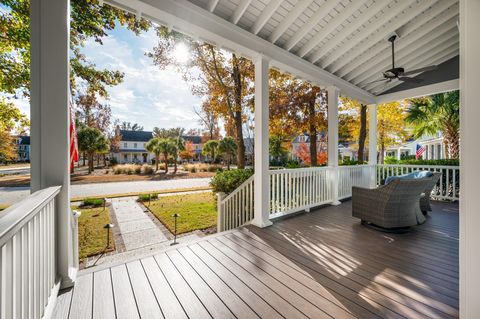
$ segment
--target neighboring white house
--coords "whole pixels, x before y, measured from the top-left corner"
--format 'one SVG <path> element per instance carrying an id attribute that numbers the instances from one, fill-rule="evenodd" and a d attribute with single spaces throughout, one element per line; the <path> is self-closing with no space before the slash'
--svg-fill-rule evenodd
<path id="1" fill-rule="evenodd" d="M 149 131 L 140 131 L 118 130 L 121 137 L 118 151 L 113 153 L 113 157 L 117 162 L 122 164 L 127 163 L 139 163 L 137 164 L 147 163 L 152 164 L 155 158 L 154 154 L 149 152 L 145 149 L 145 145 L 149 140 L 153 138 L 153 132 Z M 200 157 L 202 149 L 201 136 L 181 136 L 186 141 L 191 141 L 194 146 L 194 150 L 195 154 L 194 158 L 198 159 Z"/>
<path id="2" fill-rule="evenodd" d="M 418 144 L 425 147 L 425 151 L 420 158 L 427 160 L 445 159 L 443 137 L 441 133 L 438 133 L 434 136 L 427 136 L 414 140 L 409 141 L 403 144 L 398 145 L 387 148 L 385 152 L 385 156 L 393 157 L 399 160 L 403 157 L 410 156 L 414 156 L 416 153 L 416 148 Z"/>

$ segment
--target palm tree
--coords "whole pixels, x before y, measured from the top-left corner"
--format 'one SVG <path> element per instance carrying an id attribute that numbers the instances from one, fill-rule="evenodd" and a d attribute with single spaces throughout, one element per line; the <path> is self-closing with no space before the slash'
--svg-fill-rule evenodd
<path id="1" fill-rule="evenodd" d="M 184 150 L 185 150 L 185 143 L 181 135 L 176 138 L 172 138 L 171 140 L 172 146 L 172 152 L 171 154 L 173 158 L 174 164 L 174 174 L 176 174 L 177 170 L 177 160 L 180 152 Z"/>
<path id="2" fill-rule="evenodd" d="M 231 158 L 236 154 L 238 146 L 237 145 L 234 138 L 229 136 L 227 136 L 219 142 L 218 147 L 218 152 L 224 156 L 226 157 L 227 167 L 228 171 L 230 169 Z"/>
<path id="3" fill-rule="evenodd" d="M 159 144 L 160 138 L 155 137 L 155 138 L 150 139 L 145 145 L 145 149 L 155 155 L 155 161 L 156 167 L 155 171 L 158 171 L 158 167 L 159 159 L 161 153 L 161 149 L 159 148 Z"/>
<path id="4" fill-rule="evenodd" d="M 406 121 L 414 125 L 414 136 L 418 138 L 424 135 L 434 135 L 439 131 L 443 134 L 445 147 L 445 153 L 447 158 L 458 158 L 459 154 L 459 135 L 460 125 L 459 102 L 459 90 L 455 91 L 437 94 L 425 98 L 411 99 Z"/>
<path id="5" fill-rule="evenodd" d="M 174 153 L 175 151 L 175 145 L 171 138 L 162 138 L 160 140 L 159 138 L 158 146 L 161 154 L 163 154 L 165 165 L 165 173 L 168 173 L 168 157 Z"/>
<path id="6" fill-rule="evenodd" d="M 203 147 L 202 152 L 205 155 L 209 155 L 211 158 L 213 163 L 215 161 L 219 145 L 219 141 L 217 140 L 210 140 L 206 142 Z"/>
<path id="7" fill-rule="evenodd" d="M 85 127 L 78 131 L 77 135 L 78 141 L 78 146 L 80 151 L 86 153 L 88 157 L 88 173 L 90 174 L 94 169 L 94 155 L 97 153 L 101 153 L 109 151 L 109 144 L 108 140 L 105 135 L 103 135 L 101 131 L 95 128 Z"/>

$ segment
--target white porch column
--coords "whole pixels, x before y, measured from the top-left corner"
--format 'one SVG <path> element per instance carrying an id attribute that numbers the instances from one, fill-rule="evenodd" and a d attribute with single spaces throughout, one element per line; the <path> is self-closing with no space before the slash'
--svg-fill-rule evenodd
<path id="1" fill-rule="evenodd" d="M 332 205 L 339 205 L 340 203 L 338 199 L 338 113 L 339 93 L 339 89 L 333 86 L 327 88 L 328 98 L 328 111 L 327 115 L 328 125 L 328 165 L 332 170 L 332 181 L 331 185 L 332 189 Z"/>
<path id="2" fill-rule="evenodd" d="M 460 115 L 460 186 L 461 190 L 460 201 L 460 318 L 480 318 L 480 304 L 478 300 L 480 293 L 480 252 L 478 248 L 480 241 L 480 214 L 478 214 L 478 182 L 480 178 L 480 171 L 478 167 L 478 160 L 480 153 L 476 137 L 480 136 L 480 127 L 478 123 L 480 116 L 480 109 L 478 105 L 480 95 L 478 74 L 480 73 L 480 38 L 477 33 L 480 28 L 480 0 L 465 0 L 460 2 L 460 93 L 461 98 Z"/>
<path id="3" fill-rule="evenodd" d="M 69 31 L 70 9 L 68 0 L 36 0 L 31 2 L 31 139 L 31 191 L 34 192 L 50 186 L 61 185 L 61 191 L 57 198 L 55 211 L 56 215 L 55 225 L 56 259 L 57 274 L 61 279 L 64 286 L 72 285 L 76 272 L 73 260 L 72 236 L 69 186 L 70 182 L 69 169 L 69 110 L 68 106 L 69 96 Z"/>
<path id="4" fill-rule="evenodd" d="M 255 61 L 255 108 L 254 115 L 255 121 L 254 136 L 255 140 L 254 147 L 254 168 L 255 172 L 254 179 L 254 217 L 252 224 L 262 228 L 272 225 L 269 219 L 269 127 L 269 95 L 268 82 L 269 62 L 267 58 L 260 54 Z"/>
<path id="5" fill-rule="evenodd" d="M 372 188 L 376 187 L 376 174 L 377 168 L 376 170 L 377 158 L 377 104 L 372 104 L 368 105 L 369 121 L 369 160 L 368 164 L 373 166 L 371 171 L 370 178 L 370 187 Z"/>

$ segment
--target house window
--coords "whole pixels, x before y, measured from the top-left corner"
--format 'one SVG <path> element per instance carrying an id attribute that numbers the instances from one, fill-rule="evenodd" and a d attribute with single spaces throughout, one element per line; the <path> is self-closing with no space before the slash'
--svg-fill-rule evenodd
<path id="1" fill-rule="evenodd" d="M 126 154 L 124 154 L 124 161 L 127 161 L 128 159 L 128 155 Z"/>
<path id="2" fill-rule="evenodd" d="M 442 148 L 441 144 L 438 144 L 437 147 L 437 159 L 442 159 Z"/>
<path id="3" fill-rule="evenodd" d="M 127 148 L 127 143 L 125 141 L 124 146 L 124 148 Z"/>
<path id="4" fill-rule="evenodd" d="M 137 148 L 137 143 L 134 143 L 133 146 L 135 148 Z"/>

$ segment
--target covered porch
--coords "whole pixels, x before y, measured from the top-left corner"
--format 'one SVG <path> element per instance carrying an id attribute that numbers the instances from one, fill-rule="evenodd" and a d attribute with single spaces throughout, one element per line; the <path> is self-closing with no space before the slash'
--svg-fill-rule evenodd
<path id="1" fill-rule="evenodd" d="M 248 226 L 210 236 L 197 242 L 180 246 L 155 255 L 80 273 L 73 288 L 60 293 L 53 318 L 272 318 L 276 317 L 295 318 L 453 318 L 459 317 L 459 275 L 458 254 L 459 246 L 458 203 L 434 202 L 426 223 L 407 234 L 385 234 L 362 226 L 357 219 L 351 217 L 351 202 L 347 201 L 338 206 L 328 206 L 282 220 L 275 221 L 271 227 L 263 228 Z"/>
<path id="2" fill-rule="evenodd" d="M 475 318 L 479 316 L 480 259 L 478 251 L 480 219 L 477 206 L 479 171 L 476 136 L 480 136 L 478 75 L 480 71 L 480 45 L 478 36 L 480 5 L 477 0 L 403 1 L 325 1 L 312 12 L 301 14 L 317 1 L 304 0 L 292 5 L 290 1 L 212 0 L 105 0 L 99 4 L 115 6 L 145 18 L 250 58 L 255 62 L 255 175 L 231 196 L 220 200 L 219 225 L 227 225 L 226 231 L 190 245 L 180 246 L 166 252 L 97 270 L 78 273 L 75 222 L 70 210 L 69 143 L 69 0 L 37 0 L 31 2 L 32 195 L 25 201 L 8 209 L 0 220 L 2 318 L 25 317 L 135 317 L 342 317 L 454 317 Z M 461 89 L 461 149 L 460 184 L 457 190 L 457 173 L 444 176 L 453 180 L 453 199 L 450 188 L 438 198 L 456 200 L 461 188 L 460 204 L 435 204 L 427 223 L 407 234 L 383 234 L 363 227 L 352 216 L 348 200 L 352 186 L 376 187 L 385 171 L 404 168 L 377 166 L 376 104 L 447 91 Z M 269 171 L 269 111 L 268 70 L 273 67 L 312 82 L 328 92 L 328 167 L 276 172 Z M 340 95 L 351 97 L 369 106 L 369 164 L 342 169 L 338 164 L 338 108 Z M 430 61 L 441 65 L 459 56 L 459 74 L 440 67 L 420 85 L 404 85 L 395 80 L 386 87 L 368 83 L 390 64 L 390 50 L 384 37 L 397 30 L 404 31 L 401 60 L 408 68 L 417 68 Z M 289 29 L 301 17 L 303 26 Z"/>

